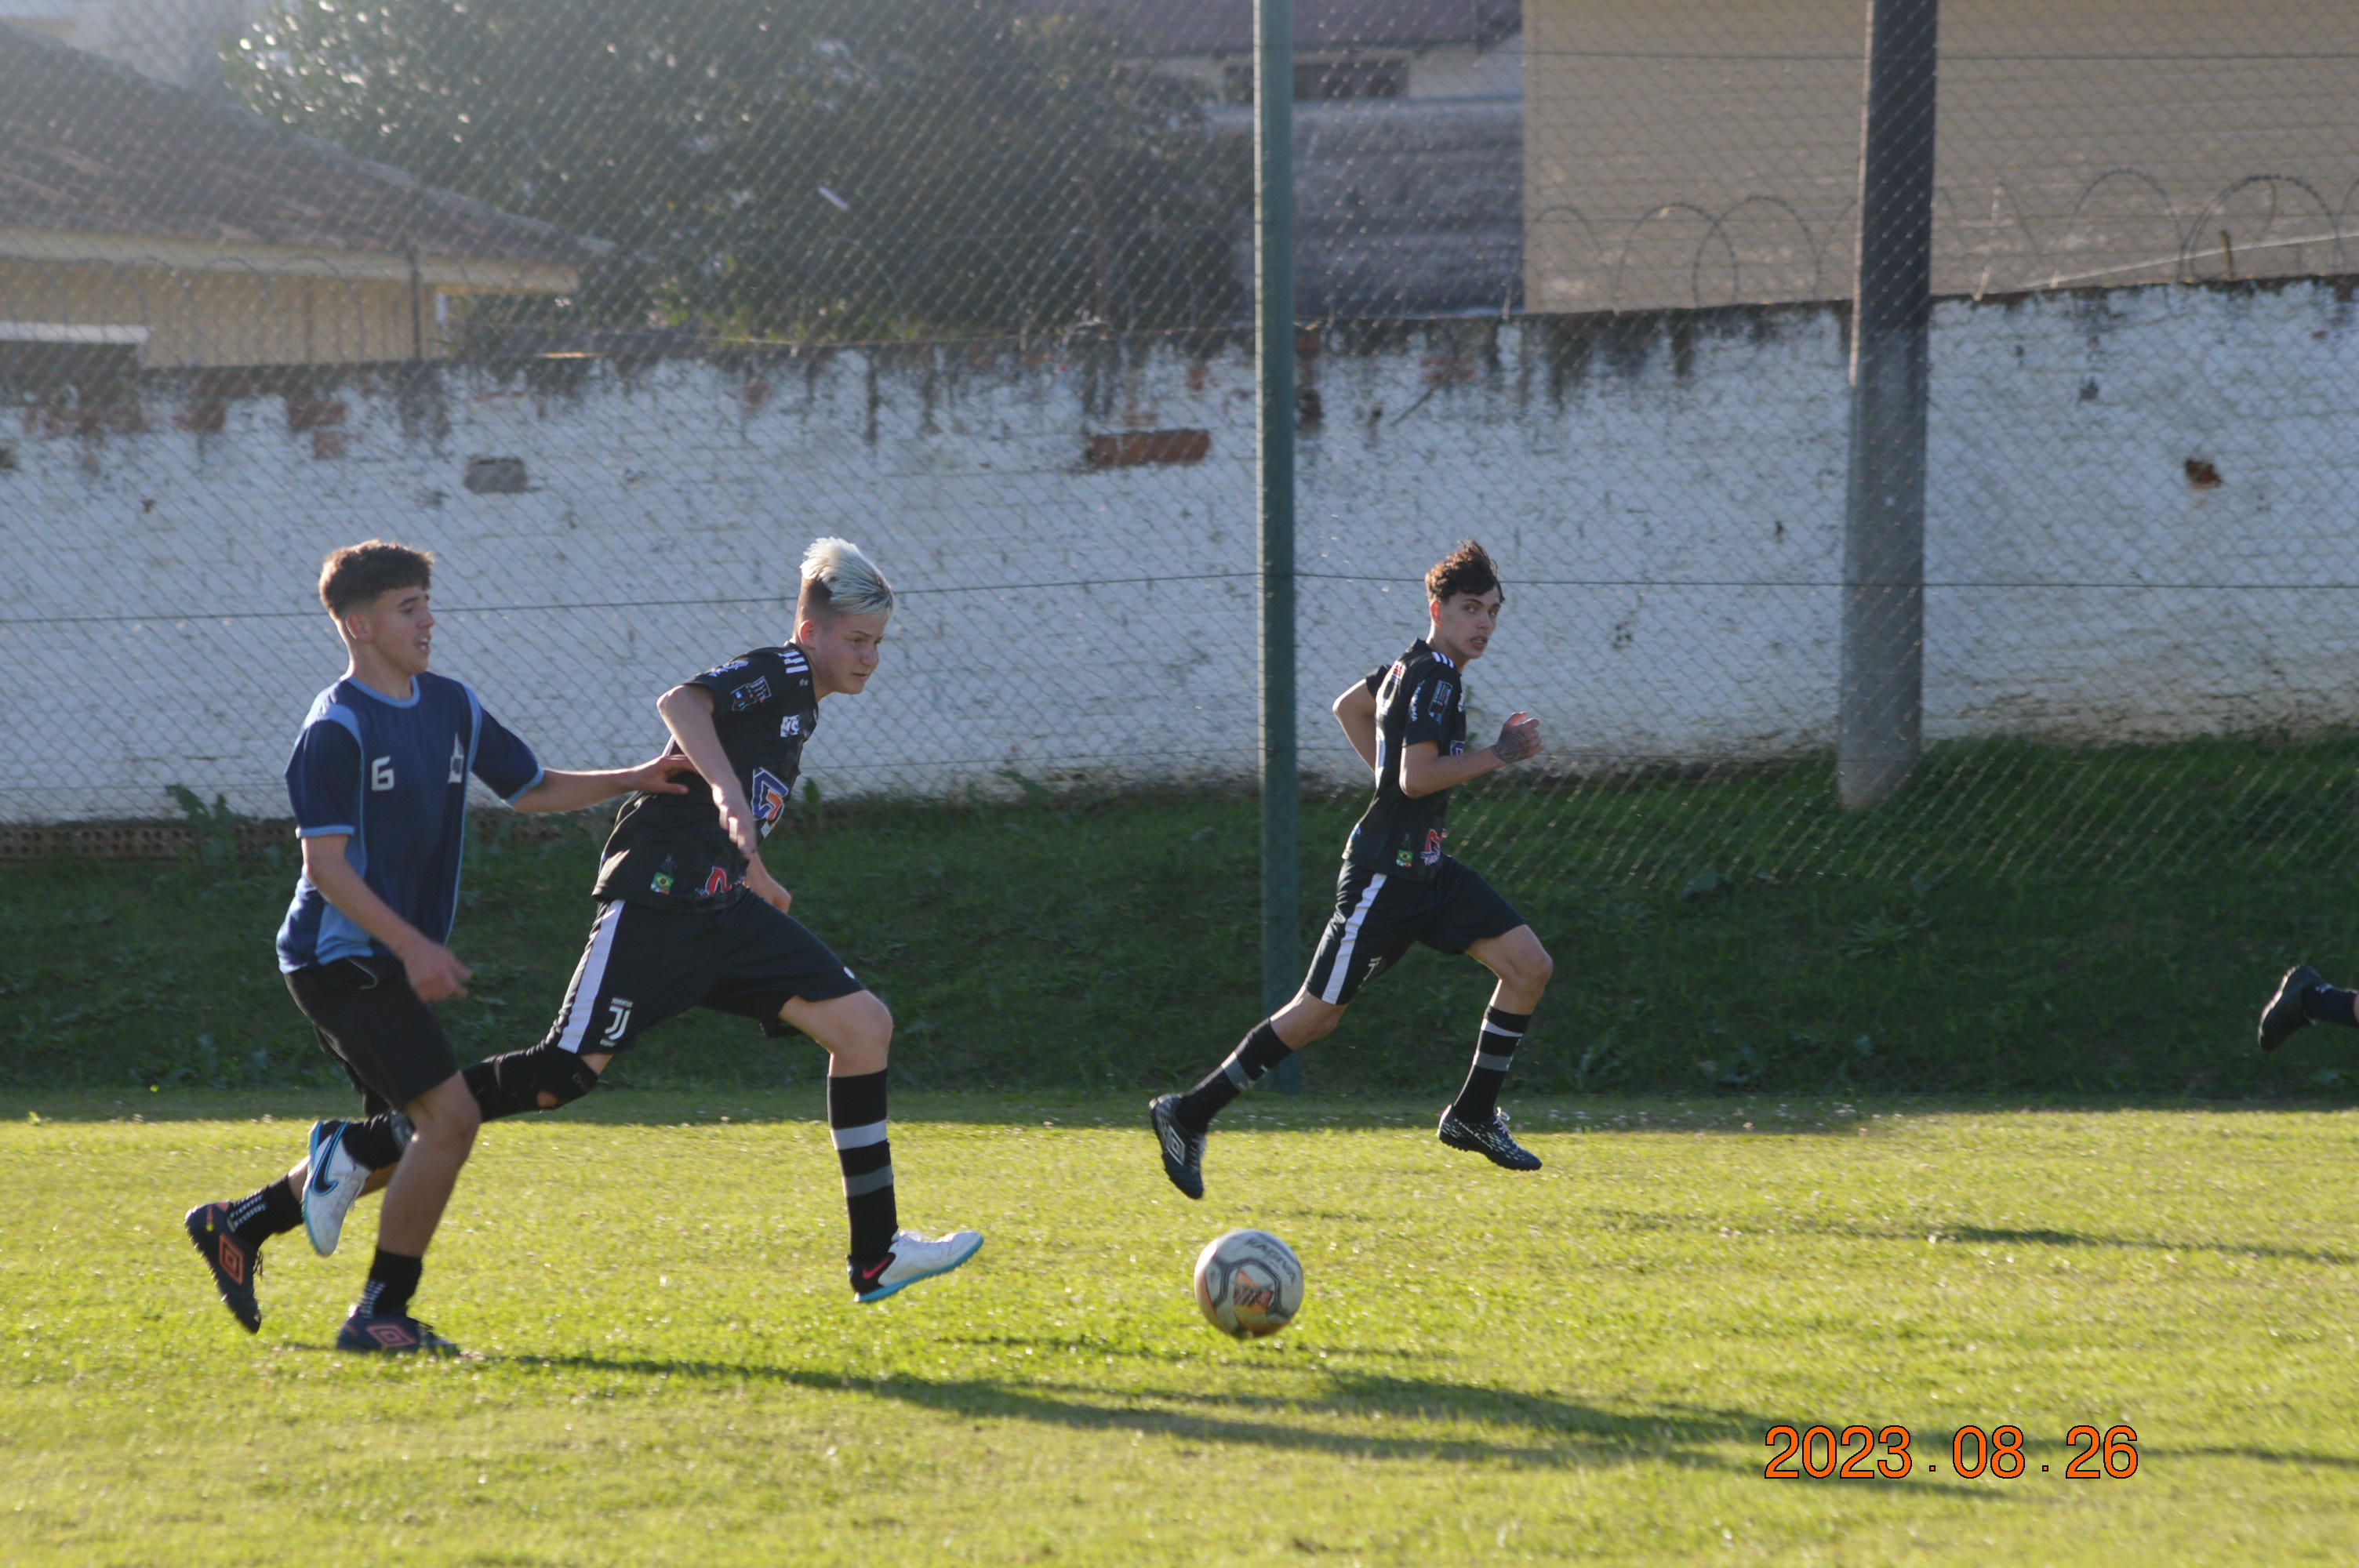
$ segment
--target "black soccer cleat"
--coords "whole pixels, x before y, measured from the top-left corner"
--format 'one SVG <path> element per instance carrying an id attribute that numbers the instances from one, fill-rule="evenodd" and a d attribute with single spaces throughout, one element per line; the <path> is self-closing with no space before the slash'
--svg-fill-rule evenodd
<path id="1" fill-rule="evenodd" d="M 1204 1191 L 1201 1164 L 1206 1143 L 1206 1132 L 1188 1129 L 1176 1118 L 1180 1096 L 1168 1093 L 1150 1101 L 1148 1108 L 1151 1123 L 1158 1138 L 1165 1173 L 1173 1185 L 1190 1199 L 1201 1200 Z"/>
<path id="2" fill-rule="evenodd" d="M 2306 962 L 2288 970 L 2260 1016 L 2257 1033 L 2259 1047 L 2265 1052 L 2276 1052 L 2288 1037 L 2312 1022 L 2302 1008 L 2301 994 L 2310 987 L 2325 983 L 2321 975 Z"/>
<path id="3" fill-rule="evenodd" d="M 459 1346 L 437 1334 L 429 1325 L 406 1314 L 363 1314 L 356 1312 L 347 1318 L 338 1332 L 334 1348 L 344 1353 L 451 1356 L 461 1354 Z"/>
<path id="4" fill-rule="evenodd" d="M 187 1214 L 183 1223 L 191 1241 L 210 1269 L 221 1301 L 248 1334 L 258 1333 L 262 1316 L 253 1284 L 260 1264 L 259 1248 L 248 1250 L 227 1229 L 227 1218 L 234 1206 L 223 1201 L 197 1206 Z"/>
<path id="5" fill-rule="evenodd" d="M 1495 1108 L 1488 1121 L 1473 1122 L 1457 1117 L 1454 1106 L 1442 1113 L 1438 1130 L 1439 1141 L 1452 1148 L 1482 1153 L 1498 1166 L 1515 1171 L 1533 1171 L 1542 1168 L 1542 1161 L 1518 1144 L 1509 1132 L 1507 1113 Z"/>

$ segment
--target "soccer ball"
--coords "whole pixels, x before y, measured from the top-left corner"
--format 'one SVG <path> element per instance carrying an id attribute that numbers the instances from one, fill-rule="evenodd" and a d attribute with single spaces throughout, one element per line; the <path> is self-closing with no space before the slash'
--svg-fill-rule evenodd
<path id="1" fill-rule="evenodd" d="M 1204 1246 L 1194 1269 L 1194 1290 L 1198 1303 L 1208 1323 L 1238 1339 L 1272 1336 L 1286 1327 L 1299 1311 L 1304 1294 L 1304 1277 L 1300 1264 L 1289 1248 L 1277 1238 L 1259 1229 L 1239 1229 L 1223 1234 Z"/>

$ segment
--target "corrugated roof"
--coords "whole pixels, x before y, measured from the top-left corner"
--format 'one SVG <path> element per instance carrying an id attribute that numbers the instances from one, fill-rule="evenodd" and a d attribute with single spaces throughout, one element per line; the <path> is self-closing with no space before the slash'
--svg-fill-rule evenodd
<path id="1" fill-rule="evenodd" d="M 1298 0 L 1293 8 L 1297 48 L 1407 48 L 1448 43 L 1494 44 L 1520 31 L 1520 0 Z M 1255 34 L 1253 0 L 1021 0 L 1027 8 L 1045 14 L 1088 14 L 1155 42 L 1171 53 L 1226 52 L 1251 49 Z"/>
<path id="2" fill-rule="evenodd" d="M 460 259 L 582 266 L 607 247 L 436 188 L 243 111 L 165 84 L 29 30 L 0 23 L 0 227 L 339 252 L 407 253 Z"/>

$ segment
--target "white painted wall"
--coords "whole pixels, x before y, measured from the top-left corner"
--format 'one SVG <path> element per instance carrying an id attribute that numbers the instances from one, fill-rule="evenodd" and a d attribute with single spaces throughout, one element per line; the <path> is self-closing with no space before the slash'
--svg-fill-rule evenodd
<path id="1" fill-rule="evenodd" d="M 234 399 L 217 435 L 176 428 L 195 382 L 152 374 L 140 434 L 74 435 L 71 421 L 26 414 L 0 467 L 0 818 L 158 816 L 173 781 L 276 815 L 282 758 L 310 697 L 342 668 L 330 626 L 309 598 L 319 558 L 332 546 L 382 535 L 439 550 L 437 667 L 469 680 L 556 765 L 612 765 L 657 745 L 653 698 L 678 677 L 786 631 L 795 558 L 812 534 L 839 531 L 868 546 L 907 593 L 884 671 L 867 697 L 831 700 L 809 761 L 827 791 L 997 784 L 995 770 L 1202 778 L 1244 776 L 1254 756 L 1252 363 L 1229 342 L 1135 342 L 1119 363 L 1006 346 L 586 370 L 570 392 L 452 367 L 405 418 L 391 378 L 349 377 L 340 443 L 292 429 L 280 397 Z M 1456 536 L 1483 538 L 1511 574 L 1504 633 L 1470 683 L 1483 720 L 1527 707 L 1547 721 L 1559 760 L 1786 756 L 1828 744 L 1834 705 L 1844 416 L 1840 319 L 1797 306 L 1716 316 L 1636 318 L 1579 363 L 1580 321 L 1421 323 L 1354 346 L 1332 337 L 1307 375 L 1324 410 L 1301 447 L 1305 762 L 1341 776 L 1351 759 L 1323 709 L 1332 694 L 1419 630 L 1419 572 Z M 2265 290 L 2155 287 L 2088 299 L 1941 305 L 1936 322 L 1927 698 L 1930 734 L 2134 740 L 2358 720 L 2359 330 L 2327 286 Z M 1176 427 L 1212 432 L 1203 464 L 1092 471 L 1081 460 L 1092 432 Z M 525 495 L 473 495 L 459 481 L 475 454 L 524 457 L 534 485 Z M 2216 465 L 2219 489 L 2190 488 L 2190 458 Z"/>

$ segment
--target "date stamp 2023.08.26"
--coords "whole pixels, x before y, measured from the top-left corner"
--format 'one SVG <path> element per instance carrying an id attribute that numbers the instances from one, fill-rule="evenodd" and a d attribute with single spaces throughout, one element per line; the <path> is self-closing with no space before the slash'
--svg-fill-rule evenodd
<path id="1" fill-rule="evenodd" d="M 2127 1480 L 2138 1472 L 2137 1433 L 2128 1425 L 2071 1427 L 2064 1437 L 2065 1453 L 2053 1466 L 2027 1456 L 2023 1430 L 2012 1424 L 1960 1427 L 1951 1435 L 1946 1456 L 1919 1453 L 1910 1431 L 1901 1426 L 1778 1424 L 1767 1431 L 1764 1444 L 1772 1451 L 1763 1474 L 1767 1479 L 1895 1480 L 1945 1472 L 1968 1480 L 1987 1477 L 2008 1480 L 2049 1473 L 2069 1480 Z"/>

